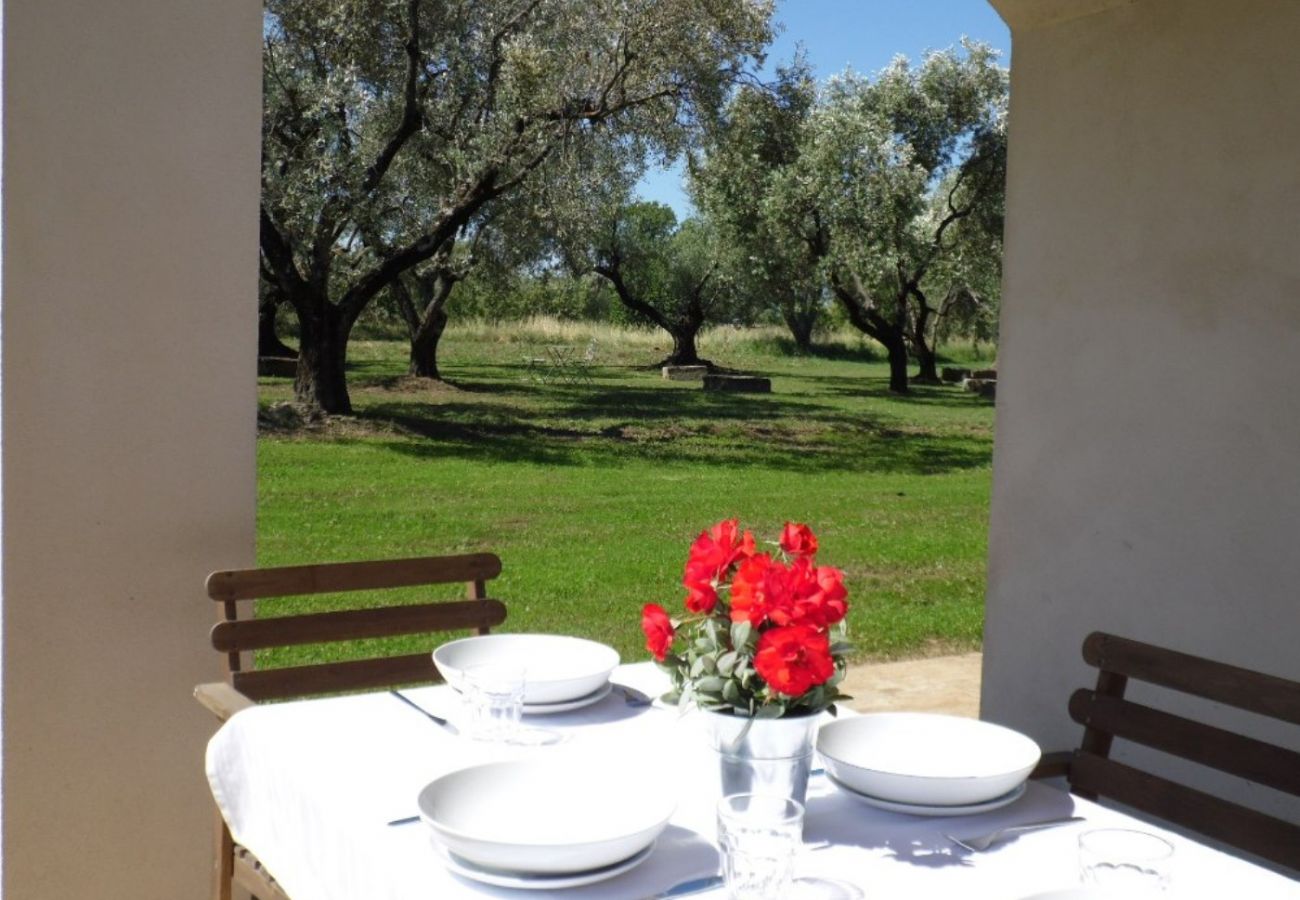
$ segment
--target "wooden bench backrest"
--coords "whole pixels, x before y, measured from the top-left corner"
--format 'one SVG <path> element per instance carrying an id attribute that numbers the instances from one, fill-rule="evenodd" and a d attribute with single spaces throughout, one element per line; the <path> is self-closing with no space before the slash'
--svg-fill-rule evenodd
<path id="1" fill-rule="evenodd" d="M 254 701 L 385 687 L 440 678 L 429 653 L 245 671 L 241 665 L 241 653 L 278 647 L 466 629 L 483 634 L 506 619 L 506 607 L 499 601 L 487 597 L 486 582 L 501 574 L 501 561 L 493 554 L 464 555 L 222 571 L 212 573 L 206 581 L 208 596 L 219 603 L 224 617 L 210 631 L 213 647 L 225 655 L 226 675 L 231 685 Z M 468 600 L 358 609 L 258 619 L 240 615 L 241 602 L 288 596 L 388 589 L 465 582 Z"/>
<path id="2" fill-rule="evenodd" d="M 1110 759 L 1112 744 L 1117 737 L 1300 797 L 1300 752 L 1125 700 L 1124 695 L 1130 678 L 1300 726 L 1300 683 L 1099 632 L 1089 635 L 1083 646 L 1084 661 L 1100 670 L 1096 688 L 1076 690 L 1069 702 L 1070 716 L 1085 727 L 1083 741 L 1069 763 L 1068 779 L 1074 792 L 1090 798 L 1106 797 L 1294 869 L 1300 870 L 1300 826 Z"/>

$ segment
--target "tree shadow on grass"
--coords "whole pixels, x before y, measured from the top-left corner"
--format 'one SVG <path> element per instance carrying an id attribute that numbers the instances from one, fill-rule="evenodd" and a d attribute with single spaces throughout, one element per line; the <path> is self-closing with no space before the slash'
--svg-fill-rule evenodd
<path id="1" fill-rule="evenodd" d="M 621 404 L 616 411 L 603 404 L 585 416 L 564 411 L 555 417 L 559 424 L 507 408 L 451 403 L 432 405 L 394 403 L 369 405 L 360 416 L 365 420 L 394 425 L 410 437 L 383 442 L 390 450 L 424 459 L 456 458 L 566 466 L 595 465 L 611 467 L 649 463 L 763 468 L 796 472 L 845 471 L 933 474 L 988 466 L 992 458 L 992 439 L 980 436 L 901 432 L 870 419 L 839 413 L 812 416 L 778 408 L 762 412 L 707 405 L 695 410 L 667 410 L 643 397 Z"/>
<path id="2" fill-rule="evenodd" d="M 820 391 L 828 395 L 856 398 L 880 398 L 908 405 L 976 410 L 992 406 L 992 402 L 954 386 L 910 384 L 908 394 L 896 394 L 889 391 L 887 377 L 858 377 L 815 375 L 804 379 L 820 385 Z"/>

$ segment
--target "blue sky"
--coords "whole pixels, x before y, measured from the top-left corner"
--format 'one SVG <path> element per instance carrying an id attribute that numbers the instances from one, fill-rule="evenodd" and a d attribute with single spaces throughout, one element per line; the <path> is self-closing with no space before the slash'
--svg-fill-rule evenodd
<path id="1" fill-rule="evenodd" d="M 776 19 L 784 26 L 768 52 L 767 70 L 791 59 L 796 45 L 802 41 L 819 78 L 823 79 L 849 66 L 860 72 L 873 73 L 884 67 L 895 55 L 902 54 L 917 62 L 927 50 L 944 48 L 956 44 L 963 35 L 986 42 L 1003 52 L 1003 64 L 1010 64 L 1010 32 L 986 0 L 779 0 Z M 676 209 L 679 219 L 690 212 L 690 204 L 681 186 L 681 167 L 652 172 L 638 185 L 641 197 L 665 203 Z"/>

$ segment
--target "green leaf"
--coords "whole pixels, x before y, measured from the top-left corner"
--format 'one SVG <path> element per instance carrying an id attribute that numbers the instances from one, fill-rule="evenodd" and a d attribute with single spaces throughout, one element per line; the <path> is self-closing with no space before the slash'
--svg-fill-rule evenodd
<path id="1" fill-rule="evenodd" d="M 753 632 L 753 627 L 747 620 L 732 624 L 731 631 L 731 635 L 732 645 L 734 649 L 739 651 L 746 646 Z"/>
<path id="2" fill-rule="evenodd" d="M 719 674 L 729 677 L 735 673 L 739 660 L 738 655 L 733 651 L 729 651 L 719 656 L 716 662 L 716 668 Z"/>
<path id="3" fill-rule="evenodd" d="M 709 693 L 721 695 L 727 680 L 716 676 L 707 676 L 698 679 L 695 683 L 695 688 L 698 693 Z"/>

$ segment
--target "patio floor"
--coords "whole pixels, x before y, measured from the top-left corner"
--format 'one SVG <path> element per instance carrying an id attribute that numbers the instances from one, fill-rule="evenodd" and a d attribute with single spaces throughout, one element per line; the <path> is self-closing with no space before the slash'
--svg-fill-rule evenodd
<path id="1" fill-rule="evenodd" d="M 959 655 L 850 666 L 843 690 L 855 698 L 846 705 L 860 712 L 895 711 L 919 711 L 945 713 L 978 718 L 982 654 L 976 652 Z"/>

